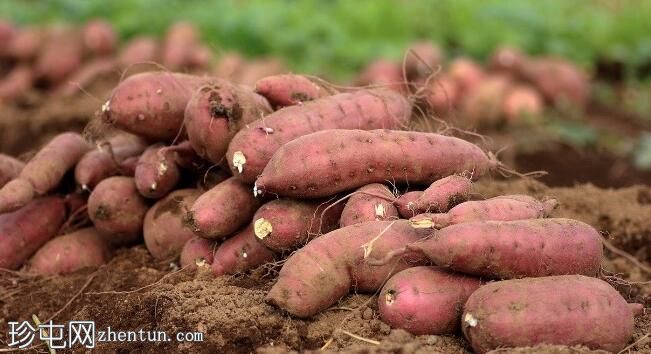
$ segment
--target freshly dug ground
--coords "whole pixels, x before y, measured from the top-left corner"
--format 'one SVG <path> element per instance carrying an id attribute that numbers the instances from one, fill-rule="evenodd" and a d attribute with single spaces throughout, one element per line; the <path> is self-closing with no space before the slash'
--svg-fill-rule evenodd
<path id="1" fill-rule="evenodd" d="M 295 319 L 264 303 L 263 298 L 274 281 L 278 266 L 265 266 L 245 275 L 215 279 L 206 266 L 196 271 L 180 269 L 170 262 L 156 262 L 141 245 L 119 251 L 109 264 L 97 270 L 88 270 L 61 277 L 35 277 L 19 273 L 0 271 L 0 343 L 7 344 L 7 322 L 29 320 L 34 313 L 44 322 L 55 315 L 53 322 L 63 324 L 70 320 L 94 320 L 98 329 L 109 327 L 115 330 L 159 330 L 171 335 L 181 331 L 198 331 L 204 333 L 204 341 L 199 343 L 182 342 L 148 343 L 134 342 L 112 343 L 98 343 L 96 350 L 100 352 L 134 353 L 187 352 L 210 353 L 283 353 L 292 351 L 311 352 L 327 344 L 325 352 L 368 353 L 466 353 L 472 350 L 460 334 L 449 336 L 413 336 L 401 330 L 393 330 L 378 319 L 376 296 L 351 295 L 332 308 L 308 320 Z M 554 195 L 562 204 L 552 215 L 579 219 L 597 227 L 614 246 L 629 253 L 649 267 L 651 258 L 651 187 L 637 186 L 614 190 L 600 189 L 589 184 L 568 188 L 550 188 L 538 182 L 518 179 L 507 181 L 483 181 L 478 184 L 477 192 L 487 197 L 508 193 L 525 193 L 541 197 Z M 649 281 L 651 276 L 625 257 L 607 251 L 608 259 L 603 262 L 604 272 L 626 298 L 646 305 L 645 313 L 637 318 L 633 342 L 640 341 L 630 348 L 630 353 L 651 353 L 651 284 L 634 284 Z M 586 348 L 571 348 L 559 346 L 545 346 L 536 348 L 502 349 L 499 353 L 590 353 Z M 46 347 L 41 343 L 35 350 L 46 352 Z"/>

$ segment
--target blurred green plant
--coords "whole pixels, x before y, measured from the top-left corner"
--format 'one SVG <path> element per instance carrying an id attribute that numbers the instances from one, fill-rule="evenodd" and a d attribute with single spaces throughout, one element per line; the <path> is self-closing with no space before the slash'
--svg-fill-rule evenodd
<path id="1" fill-rule="evenodd" d="M 566 56 L 587 67 L 601 57 L 624 63 L 629 72 L 651 61 L 651 1 L 641 0 L 483 0 L 334 0 L 274 1 L 252 0 L 134 0 L 107 1 L 103 0 L 2 0 L 0 4 L 0 14 L 19 23 L 82 22 L 94 17 L 105 17 L 113 23 L 125 38 L 142 33 L 161 36 L 170 23 L 180 20 L 190 20 L 200 27 L 206 40 L 217 50 L 238 50 L 250 56 L 275 55 L 285 59 L 294 70 L 342 78 L 350 75 L 371 59 L 384 56 L 399 60 L 409 42 L 425 37 L 439 43 L 454 55 L 463 54 L 484 59 L 498 44 L 513 44 L 530 53 L 546 53 Z"/>

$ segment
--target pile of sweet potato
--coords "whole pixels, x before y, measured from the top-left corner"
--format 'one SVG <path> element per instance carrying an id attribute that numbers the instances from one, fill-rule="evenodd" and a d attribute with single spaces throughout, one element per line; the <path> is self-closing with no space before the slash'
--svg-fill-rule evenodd
<path id="1" fill-rule="evenodd" d="M 491 154 L 469 141 L 450 136 L 407 130 L 417 103 L 405 90 L 384 86 L 337 89 L 313 78 L 297 74 L 272 75 L 259 80 L 253 87 L 224 78 L 158 71 L 136 74 L 121 81 L 98 111 L 99 120 L 118 129 L 110 135 L 90 142 L 77 133 L 59 134 L 26 163 L 0 154 L 0 266 L 43 274 L 61 274 L 108 263 L 115 248 L 144 242 L 154 258 L 173 261 L 179 259 L 182 267 L 210 267 L 215 276 L 240 273 L 284 259 L 283 266 L 265 301 L 296 317 L 310 317 L 330 307 L 350 292 L 377 293 L 381 318 L 394 327 L 420 334 L 443 334 L 461 330 L 478 353 L 496 348 L 550 344 L 583 345 L 617 352 L 632 338 L 633 318 L 642 305 L 628 304 L 609 284 L 597 278 L 603 253 L 600 235 L 593 227 L 575 220 L 549 217 L 557 202 L 552 198 L 538 200 L 526 195 L 506 195 L 484 200 L 473 192 L 473 181 L 505 167 Z"/>

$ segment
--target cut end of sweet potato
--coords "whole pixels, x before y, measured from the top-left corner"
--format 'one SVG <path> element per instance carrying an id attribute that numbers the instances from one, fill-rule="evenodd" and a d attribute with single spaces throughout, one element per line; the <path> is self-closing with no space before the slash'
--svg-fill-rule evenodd
<path id="1" fill-rule="evenodd" d="M 271 222 L 264 218 L 261 218 L 254 221 L 254 232 L 257 238 L 261 239 L 261 240 L 272 233 L 273 229 Z"/>
<path id="2" fill-rule="evenodd" d="M 390 306 L 391 305 L 396 301 L 396 294 L 394 290 L 389 290 L 385 295 L 385 300 L 386 304 Z"/>
<path id="3" fill-rule="evenodd" d="M 236 151 L 235 153 L 234 151 L 232 163 L 235 169 L 236 168 L 239 174 L 243 173 L 244 167 L 246 163 L 246 158 L 244 154 L 240 151 Z"/>
<path id="4" fill-rule="evenodd" d="M 418 229 L 426 229 L 433 228 L 435 225 L 432 219 L 430 218 L 426 218 L 422 217 L 422 218 L 415 217 L 410 219 L 409 218 L 409 223 L 413 228 Z"/>
<path id="5" fill-rule="evenodd" d="M 463 318 L 464 323 L 470 327 L 476 327 L 478 324 L 478 319 L 475 317 L 470 313 L 466 313 L 464 316 L 464 320 Z"/>

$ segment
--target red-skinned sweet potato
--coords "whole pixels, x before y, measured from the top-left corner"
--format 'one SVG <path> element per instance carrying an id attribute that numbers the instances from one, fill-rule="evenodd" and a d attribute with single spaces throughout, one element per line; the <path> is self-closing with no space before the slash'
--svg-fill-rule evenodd
<path id="1" fill-rule="evenodd" d="M 284 145 L 275 153 L 260 177 L 256 181 L 255 191 L 260 194 L 268 192 L 290 197 L 323 197 L 371 183 L 381 183 L 388 180 L 398 183 L 406 182 L 420 184 L 431 183 L 440 178 L 454 174 L 468 173 L 475 179 L 498 167 L 500 163 L 475 145 L 462 139 L 431 133 L 383 130 L 366 131 L 358 130 L 327 130 L 310 134 L 294 140 Z"/>
<path id="2" fill-rule="evenodd" d="M 221 56 L 213 70 L 213 74 L 217 77 L 224 79 L 231 80 L 229 81 L 239 83 L 242 81 L 239 80 L 246 65 L 246 61 L 239 53 L 235 52 L 227 52 Z"/>
<path id="3" fill-rule="evenodd" d="M 176 137 L 182 135 L 182 128 L 185 108 L 193 93 L 206 81 L 202 77 L 178 73 L 160 72 L 147 72 L 130 76 L 119 84 L 113 91 L 110 98 L 101 108 L 103 121 L 124 130 L 146 138 L 170 141 Z"/>
<path id="4" fill-rule="evenodd" d="M 120 245 L 132 244 L 141 238 L 144 220 L 148 207 L 145 200 L 138 192 L 133 178 L 127 177 L 110 177 L 99 183 L 90 195 L 88 201 L 88 214 L 98 232 L 111 244 Z"/>
<path id="5" fill-rule="evenodd" d="M 378 308 L 381 319 L 392 327 L 406 330 L 415 335 L 434 335 L 453 334 L 458 330 L 464 303 L 467 299 L 482 283 L 479 279 L 447 271 L 437 267 L 420 266 L 406 269 L 392 276 L 383 287 L 378 298 Z"/>
<path id="6" fill-rule="evenodd" d="M 226 274 L 234 274 L 246 271 L 274 260 L 274 256 L 273 252 L 257 241 L 252 225 L 250 225 L 223 242 L 215 251 L 211 268 L 215 276 L 220 276 Z"/>
<path id="7" fill-rule="evenodd" d="M 240 74 L 236 81 L 241 84 L 249 86 L 254 86 L 257 81 L 265 77 L 282 74 L 287 72 L 285 65 L 280 59 L 272 57 L 265 57 L 253 60 L 247 63 L 247 65 L 243 66 Z"/>
<path id="8" fill-rule="evenodd" d="M 503 102 L 503 113 L 508 122 L 513 122 L 525 116 L 536 116 L 541 114 L 544 109 L 544 104 L 542 96 L 533 88 L 525 85 L 520 85 L 512 88 L 506 95 Z"/>
<path id="9" fill-rule="evenodd" d="M 97 56 L 103 56 L 112 54 L 116 48 L 117 42 L 117 35 L 112 26 L 108 22 L 101 20 L 91 20 L 83 27 L 83 42 L 87 51 Z"/>
<path id="10" fill-rule="evenodd" d="M 358 223 L 369 221 L 380 221 L 397 219 L 399 215 L 397 208 L 393 204 L 394 196 L 384 184 L 374 183 L 362 187 L 356 190 L 352 196 L 348 200 L 341 214 L 340 225 L 343 227 Z"/>
<path id="11" fill-rule="evenodd" d="M 111 58 L 97 58 L 86 63 L 76 71 L 64 82 L 54 89 L 54 94 L 69 97 L 81 92 L 100 78 L 109 76 L 113 73 L 116 78 L 118 74 L 118 62 Z"/>
<path id="12" fill-rule="evenodd" d="M 12 40 L 16 36 L 17 32 L 16 28 L 13 23 L 5 20 L 0 20 L 0 58 L 3 58 L 7 53 L 7 49 Z"/>
<path id="13" fill-rule="evenodd" d="M 80 66 L 82 62 L 83 52 L 83 46 L 81 38 L 77 32 L 68 28 L 50 28 L 48 36 L 34 66 L 36 76 L 45 80 L 52 85 L 56 85 L 60 83 Z"/>
<path id="14" fill-rule="evenodd" d="M 0 83 L 0 102 L 4 101 L 9 102 L 21 96 L 31 88 L 34 80 L 34 73 L 32 68 L 27 65 L 18 65 L 13 68 Z"/>
<path id="15" fill-rule="evenodd" d="M 407 254 L 402 258 L 380 267 L 373 267 L 366 264 L 364 259 L 365 249 L 370 257 L 381 257 L 391 251 L 426 236 L 419 230 L 411 228 L 406 220 L 396 221 L 374 221 L 353 225 L 336 230 L 313 240 L 288 258 L 280 271 L 278 280 L 266 297 L 266 301 L 298 317 L 309 317 L 329 307 L 353 289 L 360 292 L 372 292 L 378 289 L 388 277 L 408 267 L 423 264 L 424 259 L 416 254 Z"/>
<path id="16" fill-rule="evenodd" d="M 59 236 L 49 241 L 35 253 L 28 262 L 27 271 L 43 275 L 64 274 L 71 273 L 78 270 L 89 267 L 97 267 L 107 263 L 110 259 L 111 255 L 111 247 L 106 241 L 93 227 L 81 229 L 66 235 Z"/>
<path id="17" fill-rule="evenodd" d="M 461 57 L 451 61 L 448 68 L 448 75 L 457 85 L 461 95 L 467 95 L 473 91 L 479 86 L 485 75 L 480 65 L 470 59 Z"/>
<path id="18" fill-rule="evenodd" d="M 231 177 L 203 194 L 198 198 L 186 216 L 186 223 L 196 235 L 204 238 L 215 239 L 222 239 L 232 234 L 249 222 L 260 205 L 260 200 L 255 198 L 248 187 L 240 182 L 236 178 Z"/>
<path id="19" fill-rule="evenodd" d="M 50 239 L 56 235 L 66 218 L 66 208 L 62 199 L 55 197 L 43 197 L 30 202 L 24 207 L 13 212 L 0 215 L 0 268 L 17 269 L 35 252 Z"/>
<path id="20" fill-rule="evenodd" d="M 585 106 L 590 94 L 590 87 L 588 78 L 586 73 L 572 63 L 564 59 L 558 58 L 536 58 L 527 60 L 520 66 L 519 75 L 530 82 L 544 95 L 547 100 L 553 104 L 570 104 L 579 109 Z"/>
<path id="21" fill-rule="evenodd" d="M 192 24 L 188 22 L 179 22 L 172 25 L 167 32 L 162 52 L 162 63 L 168 70 L 177 71 L 187 69 L 191 66 L 193 53 L 199 42 L 199 33 L 196 27 Z"/>
<path id="22" fill-rule="evenodd" d="M 571 346 L 583 345 L 593 350 L 600 349 L 615 353 L 623 349 L 630 340 L 634 329 L 634 311 L 642 306 L 638 304 L 627 304 L 626 300 L 608 283 L 599 279 L 578 275 L 565 275 L 549 277 L 500 281 L 485 285 L 473 293 L 465 304 L 462 319 L 463 333 L 477 353 L 485 353 L 496 348 L 515 347 L 531 347 L 541 344 L 551 344 Z"/>
<path id="23" fill-rule="evenodd" d="M 541 201 L 526 195 L 506 195 L 492 198 L 485 200 L 464 202 L 452 208 L 446 213 L 424 213 L 411 218 L 410 221 L 414 227 L 433 228 L 442 228 L 450 225 L 476 221 L 505 221 L 534 219 L 547 217 L 558 205 L 557 199 L 548 199 Z"/>
<path id="24" fill-rule="evenodd" d="M 295 105 L 330 95 L 331 92 L 304 75 L 290 74 L 283 74 L 266 77 L 257 81 L 255 85 L 255 92 L 263 96 L 275 107 L 283 107 Z"/>
<path id="25" fill-rule="evenodd" d="M 204 262 L 209 265 L 213 262 L 213 255 L 217 245 L 216 241 L 201 238 L 195 236 L 188 240 L 184 245 L 181 251 L 180 258 L 180 263 L 181 267 L 195 270 L 198 264 Z"/>
<path id="26" fill-rule="evenodd" d="M 5 185 L 5 184 L 19 175 L 25 164 L 25 163 L 13 157 L 0 153 L 0 188 Z"/>
<path id="27" fill-rule="evenodd" d="M 42 46 L 44 38 L 44 34 L 42 29 L 37 27 L 26 27 L 17 32 L 9 44 L 7 50 L 10 56 L 21 62 L 30 62 L 35 58 L 36 58 Z"/>
<path id="28" fill-rule="evenodd" d="M 140 63 L 153 62 L 157 60 L 159 48 L 158 42 L 153 38 L 145 36 L 137 37 L 128 42 L 121 51 L 118 57 L 118 61 L 125 67 Z"/>
<path id="29" fill-rule="evenodd" d="M 143 228 L 143 233 L 145 244 L 150 253 L 157 259 L 163 260 L 174 257 L 179 255 L 185 243 L 194 236 L 193 232 L 185 226 L 183 219 L 185 214 L 203 191 L 196 189 L 181 189 L 173 192 L 166 196 L 151 207 L 145 216 Z"/>
<path id="30" fill-rule="evenodd" d="M 272 111 L 271 106 L 263 97 L 255 93 L 248 87 L 233 84 L 225 80 L 213 79 L 194 93 L 185 110 L 185 124 L 191 144 L 198 155 L 215 163 L 220 163 L 223 159 L 232 138 L 239 130 L 247 124 L 264 117 Z"/>
<path id="31" fill-rule="evenodd" d="M 444 55 L 440 48 L 428 41 L 421 41 L 412 44 L 408 49 L 405 59 L 404 67 L 409 81 L 415 82 L 424 80 L 439 69 L 439 66 L 442 64 Z"/>
<path id="32" fill-rule="evenodd" d="M 416 204 L 415 203 L 422 194 L 422 191 L 411 191 L 405 193 L 401 195 L 394 201 L 394 205 L 395 205 L 399 213 L 402 218 L 410 218 L 420 213 L 416 208 Z"/>
<path id="33" fill-rule="evenodd" d="M 361 73 L 354 83 L 356 86 L 369 86 L 372 88 L 382 88 L 392 90 L 403 94 L 406 90 L 406 80 L 403 76 L 402 68 L 399 63 L 384 59 L 377 59 L 369 64 Z"/>
<path id="34" fill-rule="evenodd" d="M 488 67 L 494 71 L 509 72 L 514 73 L 521 69 L 524 62 L 528 59 L 526 55 L 516 48 L 508 46 L 503 46 L 496 49 L 490 57 Z"/>
<path id="35" fill-rule="evenodd" d="M 458 175 L 452 175 L 433 182 L 419 197 L 414 204 L 413 209 L 419 212 L 445 212 L 460 203 L 469 199 L 472 188 L 472 180 L 466 177 Z"/>
<path id="36" fill-rule="evenodd" d="M 460 91 L 456 82 L 446 75 L 439 75 L 428 80 L 424 88 L 424 105 L 435 114 L 439 115 L 446 116 L 456 108 L 460 95 Z"/>
<path id="37" fill-rule="evenodd" d="M 277 199 L 264 204 L 258 209 L 253 218 L 254 234 L 263 245 L 270 249 L 278 252 L 294 250 L 304 245 L 313 238 L 338 228 L 343 207 L 342 203 L 334 204 L 324 201 L 303 201 L 288 199 Z"/>
<path id="38" fill-rule="evenodd" d="M 461 107 L 461 111 L 464 119 L 474 126 L 493 126 L 498 124 L 503 118 L 503 102 L 511 86 L 511 82 L 509 78 L 504 76 L 493 75 L 487 77 L 481 81 L 477 88 L 464 97 Z"/>
<path id="39" fill-rule="evenodd" d="M 189 142 L 185 141 L 177 145 L 167 147 L 161 144 L 155 144 L 148 148 L 141 156 L 136 167 L 134 178 L 140 194 L 147 198 L 154 199 L 160 198 L 172 191 L 179 181 L 181 177 L 181 170 L 178 161 L 185 158 L 180 155 L 195 155 L 189 143 Z"/>
<path id="40" fill-rule="evenodd" d="M 383 89 L 361 90 L 350 93 L 344 93 L 318 99 L 299 106 L 290 106 L 275 112 L 241 130 L 231 141 L 226 156 L 234 175 L 247 183 L 253 183 L 261 173 L 276 151 L 288 142 L 311 133 L 328 129 L 397 129 L 408 123 L 411 113 L 411 106 L 408 100 L 398 93 Z M 362 183 L 356 187 L 369 183 Z M 330 193 L 321 196 L 334 194 Z"/>

